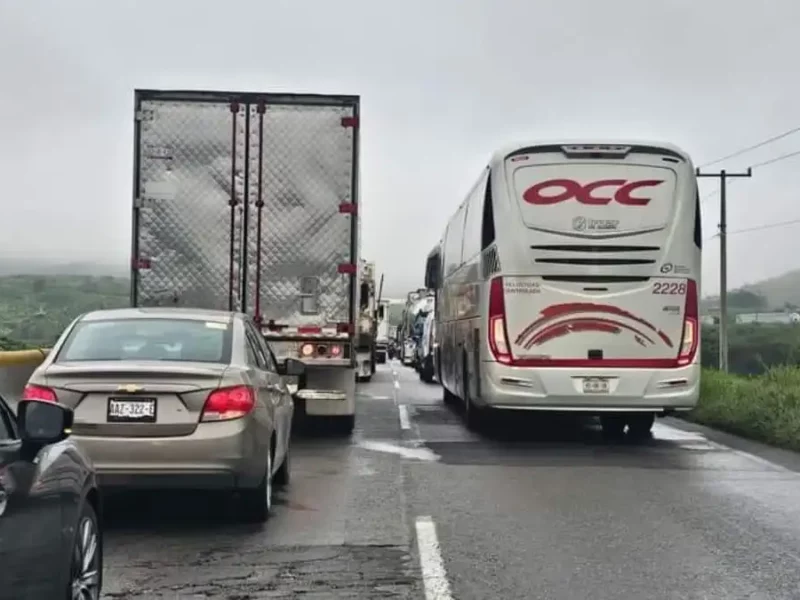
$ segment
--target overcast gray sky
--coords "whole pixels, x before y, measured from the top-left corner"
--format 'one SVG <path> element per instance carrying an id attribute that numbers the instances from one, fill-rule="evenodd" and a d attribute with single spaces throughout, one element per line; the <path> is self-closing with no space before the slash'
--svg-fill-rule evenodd
<path id="1" fill-rule="evenodd" d="M 127 263 L 130 246 L 130 200 L 132 145 L 132 91 L 135 87 L 221 89 L 359 94 L 362 98 L 363 253 L 387 273 L 387 290 L 396 296 L 421 283 L 425 257 L 494 148 L 516 140 L 591 136 L 664 139 L 685 147 L 700 165 L 800 124 L 797 66 L 800 1 L 766 0 L 757 7 L 723 0 L 409 0 L 391 3 L 380 0 L 239 0 L 234 3 L 203 0 L 0 0 L 0 177 L 3 191 L 0 221 L 0 251 L 4 255 Z M 800 218 L 793 176 L 800 165 L 800 157 L 756 169 L 753 179 L 730 185 L 729 230 Z M 737 234 L 730 238 L 730 284 L 734 286 L 799 267 L 800 225 Z M 800 148 L 800 134 L 717 166 L 739 169 Z M 703 290 L 706 295 L 718 291 L 718 243 L 706 243 Z M 704 203 L 705 238 L 714 234 L 719 212 L 717 195 Z M 715 184 L 704 180 L 702 193 L 712 193 Z"/>

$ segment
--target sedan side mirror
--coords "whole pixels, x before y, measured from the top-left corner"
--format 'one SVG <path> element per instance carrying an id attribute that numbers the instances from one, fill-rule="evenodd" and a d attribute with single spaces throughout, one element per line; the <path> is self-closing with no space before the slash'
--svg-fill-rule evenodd
<path id="1" fill-rule="evenodd" d="M 287 358 L 285 362 L 278 365 L 278 372 L 280 375 L 291 376 L 301 376 L 305 371 L 305 364 L 301 361 L 291 358 Z"/>
<path id="2" fill-rule="evenodd" d="M 17 411 L 20 436 L 23 444 L 34 450 L 38 450 L 45 446 L 65 440 L 71 433 L 74 417 L 72 409 L 61 404 L 48 401 L 34 400 L 23 400 L 18 403 Z"/>

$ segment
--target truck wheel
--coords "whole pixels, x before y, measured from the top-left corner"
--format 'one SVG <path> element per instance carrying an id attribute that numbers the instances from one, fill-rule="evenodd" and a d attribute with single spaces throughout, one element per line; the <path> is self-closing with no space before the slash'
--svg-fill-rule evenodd
<path id="1" fill-rule="evenodd" d="M 347 415 L 345 416 L 340 416 L 332 417 L 331 425 L 334 432 L 336 434 L 344 436 L 348 436 L 352 434 L 355 426 L 355 415 Z"/>
<path id="2" fill-rule="evenodd" d="M 432 361 L 428 359 L 423 363 L 423 367 L 420 371 L 420 378 L 423 382 L 428 383 L 433 383 L 434 376 Z"/>

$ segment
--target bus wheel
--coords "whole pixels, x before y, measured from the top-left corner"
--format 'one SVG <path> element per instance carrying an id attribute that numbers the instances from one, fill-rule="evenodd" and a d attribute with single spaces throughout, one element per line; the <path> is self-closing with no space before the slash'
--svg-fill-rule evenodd
<path id="1" fill-rule="evenodd" d="M 457 403 L 458 398 L 453 394 L 442 384 L 443 394 L 443 401 L 445 405 L 452 406 Z"/>
<path id="2" fill-rule="evenodd" d="M 473 432 L 480 432 L 484 429 L 486 424 L 487 410 L 482 407 L 477 407 L 470 397 L 469 382 L 469 376 L 466 367 L 466 361 L 465 359 L 464 378 L 464 396 L 463 400 L 464 408 L 464 418 L 467 429 Z"/>
<path id="3" fill-rule="evenodd" d="M 622 415 L 613 414 L 609 415 L 604 415 L 599 418 L 604 436 L 610 439 L 619 439 L 623 437 L 626 424 L 626 418 Z"/>
<path id="4" fill-rule="evenodd" d="M 655 420 L 655 413 L 639 413 L 630 415 L 627 419 L 627 423 L 630 436 L 639 439 L 649 437 Z"/>

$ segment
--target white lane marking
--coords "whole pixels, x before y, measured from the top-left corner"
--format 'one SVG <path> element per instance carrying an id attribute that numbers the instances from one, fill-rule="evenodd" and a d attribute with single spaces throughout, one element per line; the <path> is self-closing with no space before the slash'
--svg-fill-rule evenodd
<path id="1" fill-rule="evenodd" d="M 436 531 L 436 527 L 431 517 L 426 516 L 417 518 L 415 524 L 425 598 L 427 600 L 452 600 L 452 595 L 441 552 L 441 548 Z"/>
<path id="2" fill-rule="evenodd" d="M 417 447 L 417 448 L 401 446 L 387 442 L 364 440 L 357 443 L 358 447 L 367 450 L 392 454 L 395 454 L 407 459 L 413 459 L 428 462 L 437 462 L 440 458 L 438 454 L 425 447 Z"/>
<path id="3" fill-rule="evenodd" d="M 399 405 L 398 408 L 399 417 L 401 429 L 405 430 L 409 430 L 411 427 L 409 414 L 407 405 Z"/>
<path id="4" fill-rule="evenodd" d="M 661 423 L 654 423 L 652 431 L 654 438 L 676 442 L 686 449 L 695 449 L 699 450 L 714 449 L 726 451 L 742 458 L 759 464 L 771 470 L 786 473 L 795 473 L 792 470 L 761 457 L 745 451 L 739 450 L 711 440 L 701 433 L 682 430 L 672 426 Z"/>

